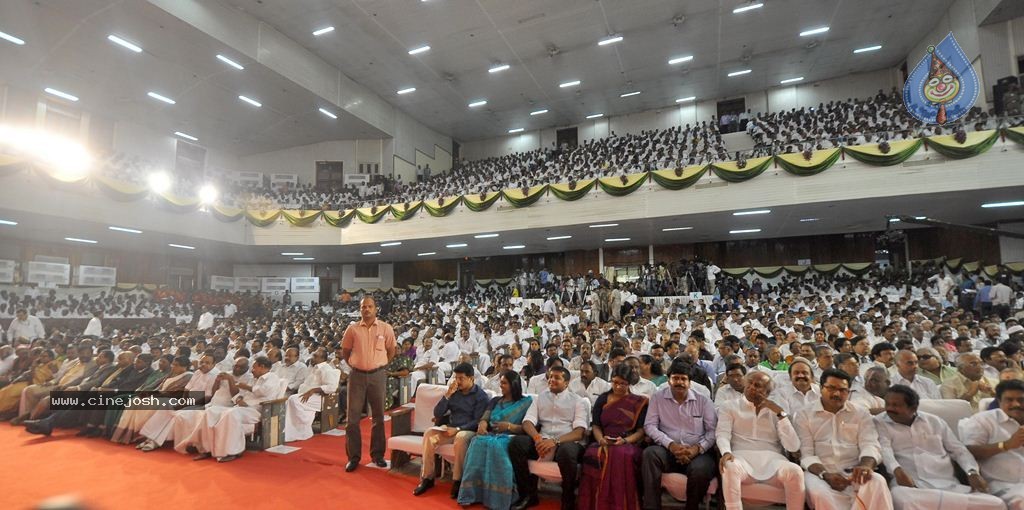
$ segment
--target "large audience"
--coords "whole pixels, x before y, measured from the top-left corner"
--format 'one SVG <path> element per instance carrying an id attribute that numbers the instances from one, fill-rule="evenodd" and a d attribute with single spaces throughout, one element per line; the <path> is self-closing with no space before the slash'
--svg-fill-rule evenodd
<path id="1" fill-rule="evenodd" d="M 562 508 L 660 508 L 662 473 L 686 473 L 686 507 L 696 509 L 717 477 L 728 508 L 740 508 L 744 492 L 754 482 L 782 488 L 787 508 L 851 508 L 938 508 L 941 501 L 956 501 L 957 508 L 1021 508 L 1024 503 L 1024 393 L 1020 281 L 1012 276 L 952 274 L 937 265 L 923 265 L 909 275 L 878 271 L 863 276 L 789 277 L 763 282 L 717 274 L 706 300 L 674 298 L 647 305 L 599 275 L 587 277 L 583 299 L 566 299 L 546 280 L 537 284 L 545 296 L 541 305 L 528 305 L 508 292 L 390 295 L 280 312 L 242 310 L 225 318 L 206 311 L 197 321 L 167 327 L 148 324 L 116 331 L 101 325 L 84 333 L 53 327 L 22 308 L 8 326 L 0 352 L 0 416 L 35 433 L 50 434 L 54 428 L 80 428 L 80 435 L 104 438 L 146 451 L 167 447 L 196 457 L 232 461 L 244 454 L 247 418 L 261 402 L 287 396 L 285 439 L 292 445 L 309 438 L 321 398 L 337 393 L 343 403 L 351 373 L 342 343 L 354 312 L 372 302 L 394 330 L 399 347 L 386 366 L 388 407 L 399 406 L 404 389 L 413 395 L 420 384 L 443 383 L 444 396 L 432 410 L 438 426 L 425 434 L 419 495 L 434 487 L 434 447 L 456 441 L 452 494 L 461 506 L 481 502 L 490 508 L 524 508 L 537 502 L 537 486 L 528 459 L 555 461 L 561 474 Z M 175 410 L 119 409 L 84 411 L 50 410 L 50 392 L 69 389 L 100 392 L 203 391 L 209 402 L 205 407 Z M 934 413 L 959 401 L 968 415 L 952 427 Z M 614 307 L 610 295 L 618 290 L 621 302 Z M 17 308 L 24 298 L 7 296 Z"/>

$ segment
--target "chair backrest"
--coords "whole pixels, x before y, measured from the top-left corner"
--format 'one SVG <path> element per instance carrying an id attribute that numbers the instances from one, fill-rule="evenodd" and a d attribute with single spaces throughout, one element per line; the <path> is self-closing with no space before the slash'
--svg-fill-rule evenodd
<path id="1" fill-rule="evenodd" d="M 979 400 L 979 404 L 978 407 L 977 412 L 983 412 L 987 410 L 994 399 L 993 397 L 987 397 Z"/>
<path id="2" fill-rule="evenodd" d="M 922 399 L 919 404 L 918 411 L 933 414 L 944 420 L 949 426 L 955 434 L 958 434 L 958 424 L 961 419 L 971 416 L 974 412 L 969 402 L 959 399 Z"/>
<path id="3" fill-rule="evenodd" d="M 417 433 L 423 433 L 434 425 L 433 420 L 433 413 L 436 405 L 444 395 L 447 389 L 445 385 L 422 384 L 417 387 L 415 405 L 413 415 L 412 432 Z"/>

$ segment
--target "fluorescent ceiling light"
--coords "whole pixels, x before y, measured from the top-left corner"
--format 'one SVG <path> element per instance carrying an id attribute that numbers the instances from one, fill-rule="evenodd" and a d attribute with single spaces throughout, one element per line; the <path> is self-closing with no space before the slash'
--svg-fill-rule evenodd
<path id="1" fill-rule="evenodd" d="M 110 34 L 107 39 L 112 42 L 130 50 L 137 53 L 141 53 L 143 51 L 141 47 L 117 36 Z"/>
<path id="2" fill-rule="evenodd" d="M 293 260 L 298 261 L 311 261 L 316 259 L 313 257 L 294 257 Z"/>
<path id="3" fill-rule="evenodd" d="M 487 104 L 487 100 L 478 100 L 480 101 L 475 101 L 468 104 L 468 107 L 473 108 L 485 105 Z"/>
<path id="4" fill-rule="evenodd" d="M 604 242 L 618 242 L 629 241 L 632 239 L 628 238 L 609 238 L 604 240 L 606 241 Z"/>
<path id="5" fill-rule="evenodd" d="M 827 32 L 831 29 L 827 26 L 825 26 L 804 31 L 799 34 L 801 37 L 805 36 L 809 36 Z"/>
<path id="6" fill-rule="evenodd" d="M 521 249 L 525 248 L 525 245 L 508 245 L 503 247 L 504 251 L 505 250 Z"/>
<path id="7" fill-rule="evenodd" d="M 365 256 L 378 255 L 382 253 L 379 251 L 370 251 L 366 252 L 364 252 L 361 254 Z"/>
<path id="8" fill-rule="evenodd" d="M 479 239 L 486 238 L 492 238 L 499 237 L 499 233 L 491 233 L 489 234 L 482 234 L 476 235 L 473 237 Z"/>
<path id="9" fill-rule="evenodd" d="M 623 37 L 617 35 L 615 36 L 611 36 L 601 40 L 598 43 L 599 46 L 603 46 L 623 41 Z"/>
<path id="10" fill-rule="evenodd" d="M 679 103 L 693 101 L 695 100 L 695 96 L 691 96 L 687 97 L 676 99 L 676 103 Z"/>
<path id="11" fill-rule="evenodd" d="M 752 10 L 762 8 L 764 4 L 762 3 L 752 3 L 736 8 L 732 11 L 736 14 Z"/>
<path id="12" fill-rule="evenodd" d="M 669 60 L 667 64 L 674 65 L 690 61 L 694 58 L 691 54 L 688 56 L 676 57 Z"/>
<path id="13" fill-rule="evenodd" d="M 763 209 L 761 210 L 754 210 L 734 212 L 733 215 L 736 216 L 754 215 L 767 214 L 772 211 L 769 209 Z"/>
<path id="14" fill-rule="evenodd" d="M 596 113 L 598 114 L 593 114 L 586 116 L 586 119 L 592 119 L 599 118 L 603 116 L 603 113 Z"/>
<path id="15" fill-rule="evenodd" d="M 609 223 L 605 224 L 599 224 L 589 225 L 589 228 L 600 228 L 615 227 L 619 225 L 618 223 Z"/>
<path id="16" fill-rule="evenodd" d="M 760 228 L 756 228 L 752 229 L 748 229 L 730 230 L 729 233 L 732 234 L 756 233 L 761 232 Z"/>
<path id="17" fill-rule="evenodd" d="M 410 88 L 401 89 L 397 91 L 397 95 L 402 95 L 414 92 L 417 89 L 414 87 L 408 87 Z"/>
<path id="18" fill-rule="evenodd" d="M 446 245 L 446 248 L 460 248 L 468 246 L 466 243 L 453 243 L 455 244 L 450 244 Z"/>
<path id="19" fill-rule="evenodd" d="M 425 45 L 420 47 L 413 49 L 409 51 L 408 52 L 409 55 L 415 55 L 419 54 L 424 53 L 430 50 L 432 48 L 428 45 Z"/>
<path id="20" fill-rule="evenodd" d="M 12 35 L 8 34 L 4 32 L 0 31 L 0 39 L 3 39 L 17 45 L 24 45 L 25 41 Z"/>
<path id="21" fill-rule="evenodd" d="M 852 52 L 856 54 L 874 51 L 881 49 L 883 47 L 880 45 L 874 45 L 876 46 L 872 46 L 863 48 L 856 49 Z"/>
<path id="22" fill-rule="evenodd" d="M 98 241 L 87 239 L 78 238 L 70 237 L 65 237 L 64 239 L 68 241 L 83 243 L 93 244 L 97 244 L 99 242 Z"/>
<path id="23" fill-rule="evenodd" d="M 510 69 L 510 65 L 506 64 L 502 64 L 491 68 L 487 71 L 490 73 L 495 73 Z"/>
<path id="24" fill-rule="evenodd" d="M 894 223 L 902 221 L 898 218 L 891 218 L 888 220 L 890 223 Z"/>
<path id="25" fill-rule="evenodd" d="M 218 54 L 216 57 L 217 59 L 238 70 L 244 70 L 244 67 L 236 62 L 222 55 Z"/>
<path id="26" fill-rule="evenodd" d="M 75 96 L 59 90 L 52 88 L 47 87 L 43 91 L 60 98 L 75 102 L 79 100 L 79 98 Z"/>
<path id="27" fill-rule="evenodd" d="M 582 81 L 578 80 L 574 80 L 576 81 L 565 82 L 560 84 L 559 87 L 561 88 L 565 88 L 580 85 Z"/>
<path id="28" fill-rule="evenodd" d="M 436 252 L 425 252 L 421 253 L 418 253 L 417 256 L 425 256 L 436 255 Z"/>
<path id="29" fill-rule="evenodd" d="M 262 107 L 261 103 L 253 99 L 247 97 L 243 95 L 239 95 L 238 98 L 239 99 L 253 106 L 258 107 Z"/>
<path id="30" fill-rule="evenodd" d="M 747 74 L 751 72 L 751 69 L 744 69 L 746 70 L 737 71 L 729 73 L 728 72 L 728 77 L 733 77 Z"/>
<path id="31" fill-rule="evenodd" d="M 551 241 L 556 240 L 560 240 L 569 239 L 573 237 L 570 235 L 562 235 L 560 236 L 556 236 L 548 237 L 545 239 Z"/>
<path id="32" fill-rule="evenodd" d="M 135 234 L 139 234 L 144 233 L 140 230 L 122 227 L 112 226 L 108 226 L 109 230 L 122 232 Z"/>
<path id="33" fill-rule="evenodd" d="M 333 32 L 336 28 L 332 26 L 328 26 L 317 30 L 312 33 L 315 36 L 319 36 L 328 33 Z"/>
<path id="34" fill-rule="evenodd" d="M 980 206 L 983 208 L 988 208 L 1011 207 L 1020 206 L 1024 205 L 1024 201 L 1012 201 L 1010 202 L 987 203 Z"/>
<path id="35" fill-rule="evenodd" d="M 530 115 L 533 116 L 539 115 L 543 114 L 548 113 L 549 110 L 545 109 L 541 109 L 543 110 L 539 110 L 531 112 Z"/>
<path id="36" fill-rule="evenodd" d="M 18 222 L 7 220 L 0 220 L 0 225 L 3 225 L 14 226 L 18 225 Z"/>
<path id="37" fill-rule="evenodd" d="M 925 220 L 928 218 L 925 216 L 915 216 L 914 218 L 918 220 Z"/>
<path id="38" fill-rule="evenodd" d="M 160 94 L 153 92 L 147 92 L 147 96 L 162 102 L 173 105 L 176 104 L 176 101 Z"/>
<path id="39" fill-rule="evenodd" d="M 781 79 L 780 84 L 785 84 L 798 82 L 803 80 L 805 78 L 803 77 L 795 77 L 797 78 L 793 78 L 782 80 Z"/>
<path id="40" fill-rule="evenodd" d="M 694 228 L 692 227 L 673 227 L 669 228 L 663 228 L 662 231 L 664 232 L 675 231 L 690 230 Z"/>
<path id="41" fill-rule="evenodd" d="M 168 246 L 171 247 L 182 249 L 193 250 L 195 250 L 195 247 L 193 246 L 177 244 L 172 243 L 168 243 Z"/>
<path id="42" fill-rule="evenodd" d="M 814 222 L 819 221 L 819 218 L 804 218 L 799 220 L 801 222 Z"/>
<path id="43" fill-rule="evenodd" d="M 509 134 L 519 133 L 524 131 L 524 128 L 516 128 L 514 129 L 507 130 Z"/>
<path id="44" fill-rule="evenodd" d="M 633 96 L 638 95 L 642 92 L 640 91 L 632 91 L 634 92 L 625 93 L 620 95 L 621 98 L 629 97 Z"/>
<path id="45" fill-rule="evenodd" d="M 305 252 L 282 252 L 281 255 L 286 256 L 303 256 Z"/>
<path id="46" fill-rule="evenodd" d="M 386 247 L 397 246 L 402 245 L 402 242 L 398 241 L 399 242 L 391 242 L 381 243 L 380 246 L 382 247 Z"/>
<path id="47" fill-rule="evenodd" d="M 198 138 L 179 131 L 175 131 L 174 134 L 177 136 L 193 141 L 198 141 Z"/>
<path id="48" fill-rule="evenodd" d="M 318 108 L 318 111 L 328 117 L 332 119 L 337 119 L 337 115 L 323 108 Z"/>

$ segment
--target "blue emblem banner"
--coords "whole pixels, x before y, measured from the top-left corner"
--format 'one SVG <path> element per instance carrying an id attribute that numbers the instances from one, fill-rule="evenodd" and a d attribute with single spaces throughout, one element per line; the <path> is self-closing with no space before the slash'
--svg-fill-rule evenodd
<path id="1" fill-rule="evenodd" d="M 954 122 L 963 116 L 973 107 L 980 89 L 978 78 L 970 62 L 950 32 L 937 46 L 928 46 L 928 51 L 910 74 L 905 84 L 903 94 L 905 106 L 914 117 L 927 124 L 944 124 Z"/>

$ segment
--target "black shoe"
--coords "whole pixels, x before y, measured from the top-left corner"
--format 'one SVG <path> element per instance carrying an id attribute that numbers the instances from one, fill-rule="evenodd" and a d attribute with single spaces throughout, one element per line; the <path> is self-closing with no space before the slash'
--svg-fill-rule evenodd
<path id="1" fill-rule="evenodd" d="M 104 435 L 104 431 L 98 428 L 92 428 L 85 437 L 94 438 Z"/>
<path id="2" fill-rule="evenodd" d="M 51 420 L 44 419 L 42 420 L 30 420 L 25 422 L 25 426 L 27 431 L 34 434 L 38 434 L 48 436 L 50 436 L 53 428 Z"/>
<path id="3" fill-rule="evenodd" d="M 458 497 L 461 486 L 461 480 L 454 480 L 452 488 L 450 494 L 451 499 L 457 499 Z"/>
<path id="4" fill-rule="evenodd" d="M 90 435 L 94 429 L 93 427 L 86 427 L 79 431 L 76 435 L 78 437 L 86 437 L 90 436 Z"/>
<path id="5" fill-rule="evenodd" d="M 423 478 L 414 490 L 413 493 L 414 496 L 419 496 L 426 492 L 430 489 L 434 487 L 434 480 L 431 478 Z"/>
<path id="6" fill-rule="evenodd" d="M 197 447 L 193 445 L 188 445 L 186 448 L 186 453 L 194 456 L 200 453 Z"/>
<path id="7" fill-rule="evenodd" d="M 235 454 L 233 455 L 228 455 L 217 459 L 217 462 L 222 463 L 230 462 L 239 459 L 241 456 L 241 454 Z"/>
<path id="8" fill-rule="evenodd" d="M 386 468 L 388 467 L 388 463 L 383 458 L 373 459 L 372 463 L 376 466 L 380 468 Z"/>
<path id="9" fill-rule="evenodd" d="M 524 510 L 527 508 L 539 505 L 539 498 L 535 495 L 530 496 L 523 496 L 513 504 L 510 508 L 510 510 Z"/>
<path id="10" fill-rule="evenodd" d="M 349 460 L 347 464 L 346 463 L 345 471 L 348 472 L 352 472 L 356 470 L 358 468 L 359 464 L 359 460 L 357 459 L 352 459 L 354 460 Z"/>

